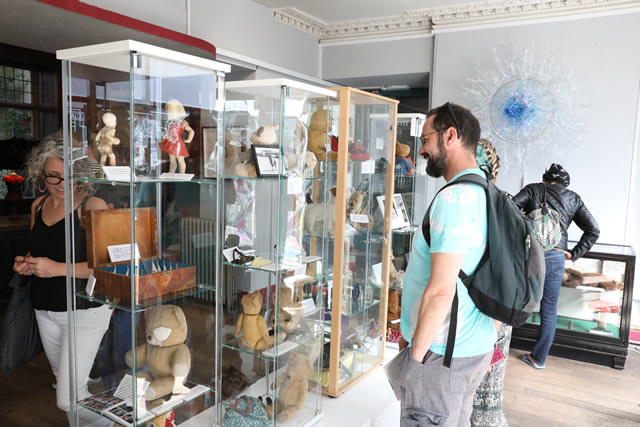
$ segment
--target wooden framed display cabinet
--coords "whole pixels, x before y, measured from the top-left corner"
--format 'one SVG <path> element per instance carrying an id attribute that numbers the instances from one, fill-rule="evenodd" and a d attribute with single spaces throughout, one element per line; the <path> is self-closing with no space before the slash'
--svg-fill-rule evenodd
<path id="1" fill-rule="evenodd" d="M 327 296 L 327 303 L 323 314 L 324 326 L 323 365 L 318 381 L 322 383 L 324 392 L 331 396 L 338 396 L 381 363 L 384 357 L 389 269 L 391 256 L 391 214 L 394 204 L 385 202 L 393 199 L 394 177 L 393 161 L 395 153 L 397 101 L 356 89 L 346 87 L 333 89 L 337 92 L 337 101 L 328 108 L 329 132 L 332 136 L 331 152 L 320 163 L 320 167 L 327 175 L 327 188 L 317 188 L 314 194 L 320 194 L 324 200 L 332 200 L 326 189 L 335 188 L 334 226 L 330 230 L 327 260 L 324 265 L 323 291 Z"/>
<path id="2" fill-rule="evenodd" d="M 635 265 L 636 259 L 633 249 L 629 246 L 595 244 L 591 251 L 575 262 L 567 261 L 565 267 L 565 274 L 558 301 L 558 314 L 556 334 L 549 354 L 553 355 L 623 369 L 628 351 Z M 539 313 L 534 312 L 526 324 L 513 330 L 512 346 L 520 349 L 531 350 L 535 344 L 540 320 Z"/>
<path id="3" fill-rule="evenodd" d="M 326 265 L 329 204 L 317 196 L 311 204 L 307 197 L 314 187 L 326 188 L 329 177 L 326 169 L 317 168 L 317 156 L 308 150 L 312 143 L 324 148 L 327 143 L 326 123 L 319 133 L 316 125 L 310 126 L 312 114 L 320 108 L 330 108 L 337 92 L 285 79 L 228 82 L 225 115 L 224 216 L 225 244 L 224 275 L 219 292 L 224 295 L 223 322 L 220 326 L 222 348 L 219 369 L 222 403 L 219 407 L 219 425 L 229 425 L 238 416 L 232 405 L 248 399 L 260 411 L 266 411 L 264 423 L 297 426 L 313 424 L 321 415 L 321 386 L 315 380 L 321 372 L 323 333 L 323 284 Z M 307 220 L 312 226 L 304 227 Z"/>
<path id="4" fill-rule="evenodd" d="M 422 128 L 426 120 L 426 115 L 418 113 L 399 113 L 397 117 L 397 144 L 402 144 L 406 147 L 396 145 L 394 188 L 394 207 L 401 206 L 392 213 L 392 237 L 391 248 L 393 256 L 392 262 L 397 274 L 389 281 L 389 300 L 387 326 L 387 346 L 396 347 L 399 337 L 401 309 L 400 305 L 404 273 L 408 264 L 414 235 L 421 223 L 427 208 L 427 202 L 426 197 L 416 197 L 417 194 L 422 195 L 426 194 L 427 179 L 426 170 L 422 164 L 418 168 Z M 409 217 L 404 218 L 402 213 L 404 209 Z M 398 152 L 408 150 L 408 154 Z M 409 163 L 400 159 L 404 157 Z"/>
<path id="5" fill-rule="evenodd" d="M 214 407 L 218 394 L 216 367 L 220 299 L 215 285 L 220 281 L 219 232 L 223 180 L 204 176 L 209 159 L 202 156 L 204 129 L 215 129 L 214 140 L 224 141 L 223 120 L 225 73 L 231 69 L 228 65 L 132 41 L 123 41 L 58 51 L 56 56 L 62 60 L 64 131 L 67 285 L 68 307 L 72 307 L 69 332 L 71 372 L 80 385 L 71 389 L 71 425 L 84 425 L 96 421 L 104 424 L 141 425 L 174 413 L 176 422 L 182 424 Z M 114 209 L 84 213 L 85 220 L 71 214 L 84 197 L 79 188 L 92 191 Z M 82 386 L 89 376 L 82 361 L 97 353 L 102 381 L 87 388 Z M 74 253 L 77 260 L 88 259 L 97 281 L 93 284 L 77 274 L 72 261 Z M 87 306 L 96 311 L 96 319 L 89 330 L 85 316 Z M 224 146 L 213 142 L 222 162 Z M 91 237 L 85 241 L 80 237 L 85 233 Z M 135 377 L 145 377 L 147 381 L 135 381 Z"/>

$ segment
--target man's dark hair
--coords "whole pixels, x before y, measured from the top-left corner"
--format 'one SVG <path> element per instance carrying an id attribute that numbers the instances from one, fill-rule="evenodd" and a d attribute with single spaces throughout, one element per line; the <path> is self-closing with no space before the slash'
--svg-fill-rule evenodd
<path id="1" fill-rule="evenodd" d="M 427 114 L 428 118 L 434 114 L 433 129 L 439 132 L 443 132 L 450 127 L 456 128 L 458 135 L 462 141 L 462 145 L 468 150 L 475 154 L 481 133 L 479 121 L 469 110 L 459 105 L 447 102 L 441 106 L 431 109 Z"/>

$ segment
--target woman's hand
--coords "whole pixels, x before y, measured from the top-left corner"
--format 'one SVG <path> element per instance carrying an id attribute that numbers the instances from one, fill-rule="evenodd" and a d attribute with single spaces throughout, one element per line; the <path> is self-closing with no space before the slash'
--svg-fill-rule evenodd
<path id="1" fill-rule="evenodd" d="M 26 260 L 30 273 L 38 277 L 44 278 L 48 278 L 61 276 L 65 276 L 66 270 L 66 264 L 57 262 L 45 257 L 27 257 Z"/>
<path id="2" fill-rule="evenodd" d="M 26 261 L 26 257 L 22 256 L 16 256 L 14 261 L 13 270 L 19 274 L 24 275 L 31 275 L 31 271 L 30 271 L 28 263 Z"/>

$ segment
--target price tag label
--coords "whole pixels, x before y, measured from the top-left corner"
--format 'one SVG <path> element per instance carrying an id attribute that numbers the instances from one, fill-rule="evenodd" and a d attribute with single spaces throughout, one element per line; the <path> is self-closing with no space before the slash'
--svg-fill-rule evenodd
<path id="1" fill-rule="evenodd" d="M 90 275 L 86 286 L 86 294 L 89 296 L 93 296 L 94 286 L 95 288 L 96 278 L 92 275 Z"/>
<path id="2" fill-rule="evenodd" d="M 376 149 L 380 150 L 384 148 L 384 138 L 378 138 L 380 137 L 376 138 Z"/>
<path id="3" fill-rule="evenodd" d="M 361 173 L 364 174 L 373 174 L 375 171 L 375 161 L 370 159 L 361 163 Z"/>
<path id="4" fill-rule="evenodd" d="M 293 176 L 292 176 L 288 178 L 287 183 L 287 191 L 289 195 L 296 195 L 302 193 L 303 189 L 303 183 L 302 178 Z"/>
<path id="5" fill-rule="evenodd" d="M 369 223 L 369 219 L 368 215 L 358 214 L 350 214 L 350 216 L 351 222 L 356 223 Z"/>
<path id="6" fill-rule="evenodd" d="M 129 182 L 131 179 L 131 170 L 129 166 L 103 166 L 102 168 L 108 181 L 118 181 Z"/>
<path id="7" fill-rule="evenodd" d="M 315 303 L 312 298 L 307 298 L 302 301 L 303 314 L 307 314 L 314 311 L 316 307 Z"/>

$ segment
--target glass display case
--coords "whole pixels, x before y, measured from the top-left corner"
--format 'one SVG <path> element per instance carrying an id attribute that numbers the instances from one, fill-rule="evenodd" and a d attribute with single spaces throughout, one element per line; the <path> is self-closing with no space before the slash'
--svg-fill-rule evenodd
<path id="1" fill-rule="evenodd" d="M 418 153 L 421 146 L 420 138 L 426 118 L 426 114 L 414 113 L 399 113 L 397 117 L 397 139 L 395 161 L 394 194 L 394 202 L 398 204 L 402 203 L 400 211 L 404 208 L 408 216 L 407 220 L 401 215 L 392 215 L 392 263 L 397 272 L 396 280 L 389 283 L 389 301 L 387 325 L 387 346 L 396 347 L 399 338 L 401 309 L 400 305 L 404 273 L 408 264 L 414 235 L 421 223 L 427 208 L 427 202 L 426 197 L 415 197 L 426 194 L 427 178 L 426 169 Z"/>
<path id="2" fill-rule="evenodd" d="M 624 368 L 629 341 L 630 323 L 635 265 L 635 253 L 631 247 L 605 244 L 596 244 L 589 252 L 575 262 L 567 261 L 558 301 L 558 315 L 555 338 L 549 354 L 610 366 L 619 369 Z M 535 309 L 526 324 L 519 328 L 514 328 L 512 341 L 515 348 L 531 349 L 535 343 L 540 321 L 540 314 Z M 570 242 L 569 247 L 573 246 L 576 242 Z"/>
<path id="3" fill-rule="evenodd" d="M 396 274 L 391 268 L 391 217 L 394 206 L 394 183 L 395 127 L 398 101 L 348 87 L 335 89 L 339 99 L 327 109 L 329 113 L 324 116 L 332 141 L 318 167 L 327 175 L 325 186 L 316 188 L 312 195 L 331 203 L 331 226 L 327 231 L 328 244 L 322 286 L 327 301 L 323 313 L 324 329 L 323 363 L 317 381 L 321 383 L 325 393 L 337 397 L 383 361 L 389 277 Z"/>
<path id="4" fill-rule="evenodd" d="M 67 307 L 71 307 L 69 334 L 71 370 L 70 417 L 71 425 L 141 425 L 151 421 L 164 425 L 164 418 L 173 417 L 178 425 L 215 405 L 218 304 L 216 286 L 221 271 L 217 248 L 222 181 L 206 175 L 209 156 L 203 153 L 206 146 L 223 158 L 223 120 L 225 73 L 231 69 L 228 65 L 132 41 L 124 41 L 57 51 L 57 57 L 62 60 L 64 104 L 64 166 L 67 279 Z M 87 386 L 92 360 L 96 359 L 101 381 Z"/>
<path id="5" fill-rule="evenodd" d="M 238 425 L 239 411 L 250 406 L 263 423 L 296 426 L 312 424 L 321 414 L 321 389 L 319 384 L 311 380 L 318 377 L 322 361 L 323 325 L 323 289 L 330 224 L 327 220 L 331 206 L 327 199 L 310 198 L 314 188 L 327 188 L 329 176 L 326 168 L 318 167 L 318 160 L 311 147 L 325 147 L 327 143 L 327 125 L 310 124 L 316 110 L 331 108 L 336 92 L 285 79 L 228 82 L 225 118 L 224 203 L 224 276 L 220 291 L 224 296 L 223 309 L 221 362 L 218 367 L 221 386 L 220 425 Z"/>

